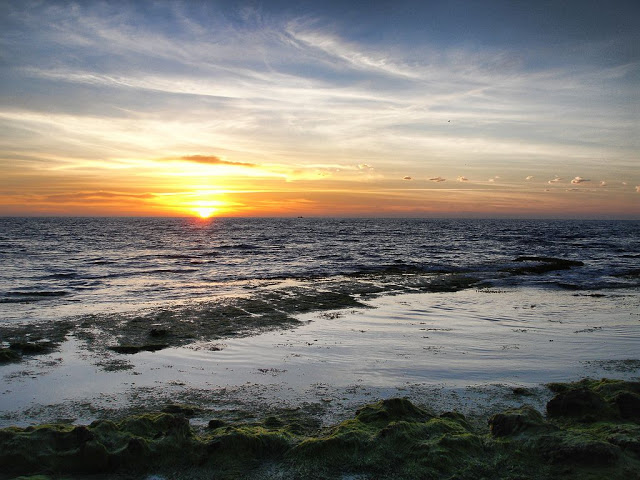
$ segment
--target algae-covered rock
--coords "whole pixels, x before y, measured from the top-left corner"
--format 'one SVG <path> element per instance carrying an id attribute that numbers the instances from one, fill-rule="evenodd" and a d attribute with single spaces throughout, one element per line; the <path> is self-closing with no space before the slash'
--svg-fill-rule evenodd
<path id="1" fill-rule="evenodd" d="M 628 419 L 640 419 L 640 382 L 635 382 L 603 379 L 597 380 L 584 379 L 579 382 L 564 384 L 555 383 L 548 386 L 557 394 L 547 403 L 547 414 L 552 418 L 569 417 L 591 422 L 615 418 Z"/>
<path id="2" fill-rule="evenodd" d="M 0 471 L 19 474 L 69 472 L 79 472 L 90 473 L 111 471 L 123 466 L 131 468 L 143 468 L 151 463 L 166 462 L 178 462 L 188 457 L 183 450 L 191 451 L 192 433 L 187 420 L 183 417 L 166 414 L 148 414 L 128 418 L 118 423 L 107 421 L 97 421 L 88 426 L 50 425 L 22 428 L 12 428 L 0 430 Z"/>
<path id="3" fill-rule="evenodd" d="M 295 441 L 293 435 L 284 429 L 276 430 L 265 429 L 261 426 L 244 425 L 242 426 L 229 426 L 215 430 L 214 434 L 201 439 L 204 443 L 203 451 L 199 461 L 204 467 L 211 468 L 218 474 L 217 478 L 252 478 L 246 473 L 267 463 L 274 464 L 281 463 L 286 452 L 291 449 Z"/>
<path id="4" fill-rule="evenodd" d="M 46 474 L 58 478 L 96 473 L 142 479 L 151 473 L 172 479 L 180 471 L 180 478 L 284 478 L 327 479 L 360 478 L 364 479 L 551 480 L 558 478 L 573 480 L 640 480 L 640 425 L 635 414 L 636 382 L 588 381 L 553 385 L 559 414 L 546 419 L 533 408 L 525 406 L 493 415 L 489 420 L 489 430 L 469 421 L 460 413 L 449 412 L 438 415 L 405 399 L 394 398 L 363 406 L 350 418 L 330 427 L 300 427 L 306 418 L 293 411 L 282 412 L 251 423 L 214 419 L 208 428 L 191 427 L 185 415 L 191 407 L 182 405 L 171 407 L 176 413 L 151 413 L 129 417 L 119 421 L 100 419 L 87 426 L 57 425 L 0 429 L 0 478 L 24 474 Z M 608 409 L 603 416 L 594 414 L 594 407 L 603 403 Z"/>
<path id="5" fill-rule="evenodd" d="M 396 420 L 404 420 L 423 421 L 435 416 L 433 413 L 416 406 L 408 400 L 404 398 L 391 398 L 366 406 L 361 409 L 356 411 L 356 418 L 361 422 L 368 423 L 381 421 L 386 422 Z"/>
<path id="6" fill-rule="evenodd" d="M 609 466 L 615 463 L 619 458 L 622 450 L 617 446 L 609 442 L 595 438 L 589 435 L 571 432 L 563 432 L 561 433 L 543 437 L 540 441 L 540 448 L 544 457 L 556 464 L 567 464 L 588 465 Z"/>
<path id="7" fill-rule="evenodd" d="M 457 413 L 447 414 L 437 417 L 431 412 L 416 406 L 406 399 L 395 398 L 381 401 L 364 407 L 357 411 L 355 418 L 347 420 L 315 437 L 305 439 L 289 451 L 287 457 L 306 478 L 333 478 L 341 472 L 354 472 L 369 475 L 373 478 L 437 478 L 447 472 L 452 473 L 474 462 L 481 463 L 484 456 L 483 443 L 480 436 L 471 431 L 464 416 Z"/>
<path id="8" fill-rule="evenodd" d="M 621 418 L 626 419 L 640 419 L 640 395 L 632 392 L 619 392 L 614 395 L 611 398 L 612 403 L 618 408 Z"/>
<path id="9" fill-rule="evenodd" d="M 559 393 L 547 403 L 547 414 L 551 417 L 568 417 L 579 418 L 587 420 L 594 420 L 600 418 L 608 418 L 612 416 L 613 412 L 609 405 L 602 396 L 592 390 L 584 388 L 578 388 Z"/>
<path id="10" fill-rule="evenodd" d="M 539 431 L 547 430 L 549 426 L 545 421 L 541 414 L 536 410 L 529 406 L 525 406 L 518 409 L 511 409 L 501 413 L 492 416 L 488 422 L 492 435 L 496 437 L 510 436 L 524 432 Z"/>

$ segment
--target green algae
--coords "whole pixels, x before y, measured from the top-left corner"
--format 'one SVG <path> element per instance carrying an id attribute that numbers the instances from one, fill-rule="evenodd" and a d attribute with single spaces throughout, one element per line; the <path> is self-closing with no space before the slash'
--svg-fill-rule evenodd
<path id="1" fill-rule="evenodd" d="M 46 425 L 24 428 L 10 427 L 0 431 L 0 478 L 18 475 L 114 474 L 125 475 L 183 471 L 200 478 L 296 478 L 459 479 L 545 480 L 557 478 L 576 479 L 640 479 L 640 421 L 620 406 L 620 398 L 637 395 L 640 383 L 608 380 L 584 380 L 580 382 L 549 385 L 556 396 L 548 403 L 546 416 L 526 405 L 493 415 L 483 428 L 456 412 L 437 413 L 402 398 L 387 399 L 359 408 L 352 417 L 330 427 L 308 426 L 298 410 L 285 411 L 252 422 L 212 420 L 207 428 L 192 427 L 185 416 L 195 413 L 189 405 L 169 404 L 164 412 L 131 416 L 117 422 L 106 419 L 96 421 L 87 426 Z"/>

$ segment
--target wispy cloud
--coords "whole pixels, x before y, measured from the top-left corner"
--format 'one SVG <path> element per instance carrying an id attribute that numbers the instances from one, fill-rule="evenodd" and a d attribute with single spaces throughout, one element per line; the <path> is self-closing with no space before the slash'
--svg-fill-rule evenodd
<path id="1" fill-rule="evenodd" d="M 178 160 L 209 165 L 223 165 L 245 167 L 256 167 L 257 165 L 252 163 L 236 162 L 224 160 L 216 156 L 210 155 L 190 155 L 186 156 L 178 157 Z"/>
<path id="2" fill-rule="evenodd" d="M 528 181 L 529 181 L 535 178 L 533 175 L 530 175 L 526 177 L 525 180 Z"/>
<path id="3" fill-rule="evenodd" d="M 563 181 L 563 178 L 557 176 L 547 182 L 548 184 L 552 184 L 559 183 Z"/>
<path id="4" fill-rule="evenodd" d="M 457 179 L 458 182 L 467 182 L 470 180 L 466 177 L 462 176 L 458 176 Z"/>
<path id="5" fill-rule="evenodd" d="M 292 43 L 303 50 L 314 49 L 320 51 L 326 55 L 326 61 L 333 62 L 355 69 L 408 78 L 420 78 L 419 74 L 407 66 L 400 63 L 389 55 L 376 52 L 367 52 L 361 45 L 350 44 L 339 37 L 320 30 L 309 27 L 308 22 L 291 21 L 286 29 L 286 33 L 291 37 Z"/>
<path id="6" fill-rule="evenodd" d="M 434 182 L 439 183 L 446 181 L 446 179 L 439 176 L 437 177 L 433 177 L 429 178 L 429 182 L 430 181 Z"/>

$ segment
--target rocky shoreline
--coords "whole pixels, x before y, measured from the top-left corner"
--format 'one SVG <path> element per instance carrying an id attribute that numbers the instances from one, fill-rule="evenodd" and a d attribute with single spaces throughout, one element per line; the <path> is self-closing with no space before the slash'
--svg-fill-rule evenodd
<path id="1" fill-rule="evenodd" d="M 88 425 L 54 424 L 0 429 L 0 478 L 8 479 L 23 475 L 35 475 L 37 479 L 114 477 L 134 479 L 227 478 L 266 479 L 333 478 L 383 479 L 387 478 L 468 479 L 488 478 L 497 479 L 640 479 L 640 381 L 584 380 L 579 382 L 548 384 L 554 396 L 547 404 L 545 415 L 527 404 L 489 416 L 484 424 L 479 424 L 456 412 L 435 413 L 425 406 L 418 406 L 403 398 L 391 398 L 361 407 L 349 418 L 335 425 L 323 426 L 311 421 L 301 412 L 292 411 L 282 415 L 270 415 L 248 421 L 212 418 L 206 426 L 191 425 L 188 418 L 198 413 L 194 407 L 179 405 L 114 421 L 106 419 L 97 420 Z"/>

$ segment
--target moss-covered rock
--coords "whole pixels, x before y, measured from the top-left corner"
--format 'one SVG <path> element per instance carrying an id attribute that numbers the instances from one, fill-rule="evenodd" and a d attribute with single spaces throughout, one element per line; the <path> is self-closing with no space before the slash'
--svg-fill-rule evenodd
<path id="1" fill-rule="evenodd" d="M 15 474 L 73 472 L 85 472 L 90 473 L 111 471 L 126 466 L 130 468 L 144 468 L 152 463 L 156 464 L 179 462 L 183 459 L 189 460 L 185 453 L 191 452 L 194 442 L 188 422 L 184 417 L 161 413 L 130 417 L 118 423 L 105 420 L 97 421 L 88 426 L 50 425 L 22 428 L 12 428 L 0 430 L 0 470 Z"/>
<path id="2" fill-rule="evenodd" d="M 586 379 L 579 382 L 564 384 L 553 383 L 548 386 L 557 394 L 547 403 L 547 415 L 552 418 L 573 418 L 587 422 L 591 422 L 614 419 L 640 419 L 640 382 L 635 382 L 603 379 L 599 380 Z"/>
<path id="3" fill-rule="evenodd" d="M 387 479 L 448 479 L 549 480 L 559 478 L 574 480 L 610 479 L 615 480 L 640 479 L 640 428 L 635 409 L 638 382 L 584 380 L 580 382 L 551 385 L 556 397 L 548 403 L 553 414 L 545 418 L 533 408 L 525 406 L 493 415 L 488 421 L 489 429 L 475 426 L 459 413 L 451 412 L 438 415 L 405 399 L 387 399 L 360 408 L 353 417 L 329 428 L 303 427 L 305 420 L 294 410 L 272 415 L 254 423 L 213 420 L 208 428 L 193 429 L 185 416 L 191 406 L 176 405 L 173 413 L 152 413 L 129 417 L 120 421 L 98 420 L 87 426 L 47 425 L 25 428 L 7 428 L 0 430 L 0 478 L 18 475 L 114 474 L 141 475 L 158 472 L 172 479 L 176 471 L 184 471 L 183 479 L 193 474 L 199 478 L 266 478 L 284 478 L 337 479 L 345 477 Z"/>

